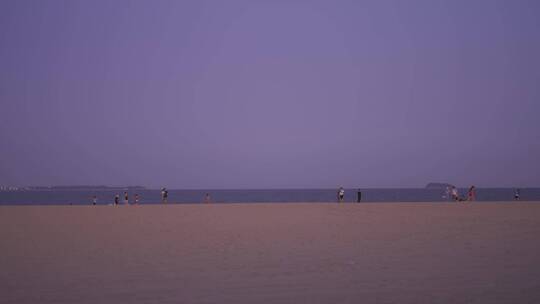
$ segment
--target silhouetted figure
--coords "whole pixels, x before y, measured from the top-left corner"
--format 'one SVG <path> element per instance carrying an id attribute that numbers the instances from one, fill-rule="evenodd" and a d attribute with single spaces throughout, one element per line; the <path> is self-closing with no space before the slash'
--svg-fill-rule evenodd
<path id="1" fill-rule="evenodd" d="M 124 204 L 127 205 L 129 204 L 129 199 L 128 192 L 124 192 Z"/>
<path id="2" fill-rule="evenodd" d="M 358 189 L 357 192 L 357 202 L 359 203 L 361 202 L 362 194 L 361 189 Z"/>
<path id="3" fill-rule="evenodd" d="M 162 188 L 161 194 L 162 198 L 162 203 L 167 203 L 168 197 L 168 190 L 167 192 L 166 188 Z"/>
<path id="4" fill-rule="evenodd" d="M 468 191 L 468 201 L 475 201 L 476 199 L 476 190 L 474 185 L 470 187 Z"/>
<path id="5" fill-rule="evenodd" d="M 117 205 L 119 204 L 119 196 L 117 193 L 115 196 L 114 204 Z"/>

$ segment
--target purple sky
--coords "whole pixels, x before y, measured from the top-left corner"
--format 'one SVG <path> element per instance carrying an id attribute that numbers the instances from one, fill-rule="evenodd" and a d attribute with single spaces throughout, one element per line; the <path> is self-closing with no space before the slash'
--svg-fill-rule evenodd
<path id="1" fill-rule="evenodd" d="M 60 185 L 89 184 L 163 186 L 171 188 L 247 188 L 390 187 L 421 187 L 431 181 L 480 186 L 540 186 L 540 1 L 210 1 L 0 1 L 0 185 Z"/>

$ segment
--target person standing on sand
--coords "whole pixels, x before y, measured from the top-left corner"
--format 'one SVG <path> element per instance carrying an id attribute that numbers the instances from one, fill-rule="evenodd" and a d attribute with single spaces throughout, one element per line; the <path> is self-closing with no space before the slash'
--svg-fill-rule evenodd
<path id="1" fill-rule="evenodd" d="M 95 195 L 94 194 L 93 198 L 92 202 L 93 200 L 93 205 L 97 205 L 97 196 Z"/>
<path id="2" fill-rule="evenodd" d="M 166 188 L 163 187 L 161 193 L 162 199 L 162 203 L 167 203 L 168 195 L 168 190 L 167 192 Z"/>
<path id="3" fill-rule="evenodd" d="M 361 189 L 357 189 L 357 203 L 360 203 L 361 201 L 362 194 Z"/>
<path id="4" fill-rule="evenodd" d="M 459 202 L 459 194 L 457 188 L 454 186 L 452 186 L 451 193 L 452 199 L 457 202 L 458 200 Z"/>
<path id="5" fill-rule="evenodd" d="M 124 203 L 125 205 L 129 205 L 128 192 L 124 192 Z"/>
<path id="6" fill-rule="evenodd" d="M 514 192 L 514 200 L 519 201 L 520 199 L 520 189 L 516 189 Z"/>
<path id="7" fill-rule="evenodd" d="M 339 203 L 343 202 L 344 198 L 345 191 L 344 191 L 343 187 L 340 187 L 337 194 L 338 196 L 338 201 Z"/>
<path id="8" fill-rule="evenodd" d="M 211 199 L 209 193 L 207 193 L 205 194 L 204 203 L 210 203 L 211 201 Z"/>
<path id="9" fill-rule="evenodd" d="M 114 201 L 114 205 L 118 205 L 119 203 L 119 195 L 117 194 L 116 193 Z"/>
<path id="10" fill-rule="evenodd" d="M 136 201 L 134 201 L 135 205 L 138 205 L 139 201 L 139 194 L 135 194 L 134 200 Z"/>
<path id="11" fill-rule="evenodd" d="M 449 200 L 450 198 L 450 187 L 448 186 L 446 186 L 445 193 L 444 191 L 443 197 L 445 200 Z"/>
<path id="12" fill-rule="evenodd" d="M 476 199 L 476 194 L 475 187 L 474 185 L 470 187 L 468 193 L 468 201 L 475 201 Z"/>

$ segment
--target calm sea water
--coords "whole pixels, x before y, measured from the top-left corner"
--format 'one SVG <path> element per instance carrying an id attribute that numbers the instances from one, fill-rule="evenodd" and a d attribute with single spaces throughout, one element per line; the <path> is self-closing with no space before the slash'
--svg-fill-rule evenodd
<path id="1" fill-rule="evenodd" d="M 203 203 L 206 192 L 210 194 L 212 203 L 221 203 L 300 202 L 310 202 L 319 203 L 336 201 L 336 189 L 274 189 L 270 190 L 169 190 L 169 203 Z M 0 192 L 0 205 L 64 205 L 69 204 L 78 205 L 91 204 L 93 195 L 98 196 L 98 205 L 105 205 L 113 203 L 115 194 L 120 194 L 120 203 L 123 203 L 123 191 L 55 191 L 32 191 Z M 444 197 L 444 190 L 432 189 L 412 189 L 362 189 L 362 202 L 439 202 L 450 201 Z M 477 188 L 477 201 L 513 201 L 514 188 Z M 130 192 L 130 203 L 136 192 L 140 197 L 140 204 L 155 204 L 160 203 L 160 190 L 142 190 Z M 540 188 L 521 188 L 521 201 L 540 201 Z M 345 202 L 356 202 L 357 198 L 356 189 L 346 189 Z M 466 189 L 459 189 L 460 195 L 465 197 Z"/>

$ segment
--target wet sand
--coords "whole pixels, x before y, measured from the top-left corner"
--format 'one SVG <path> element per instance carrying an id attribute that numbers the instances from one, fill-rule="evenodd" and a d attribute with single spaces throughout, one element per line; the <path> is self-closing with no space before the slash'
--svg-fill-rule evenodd
<path id="1" fill-rule="evenodd" d="M 540 203 L 455 203 L 301 204 L 241 204 L 106 206 L 0 206 L 0 303 L 540 303 Z"/>

